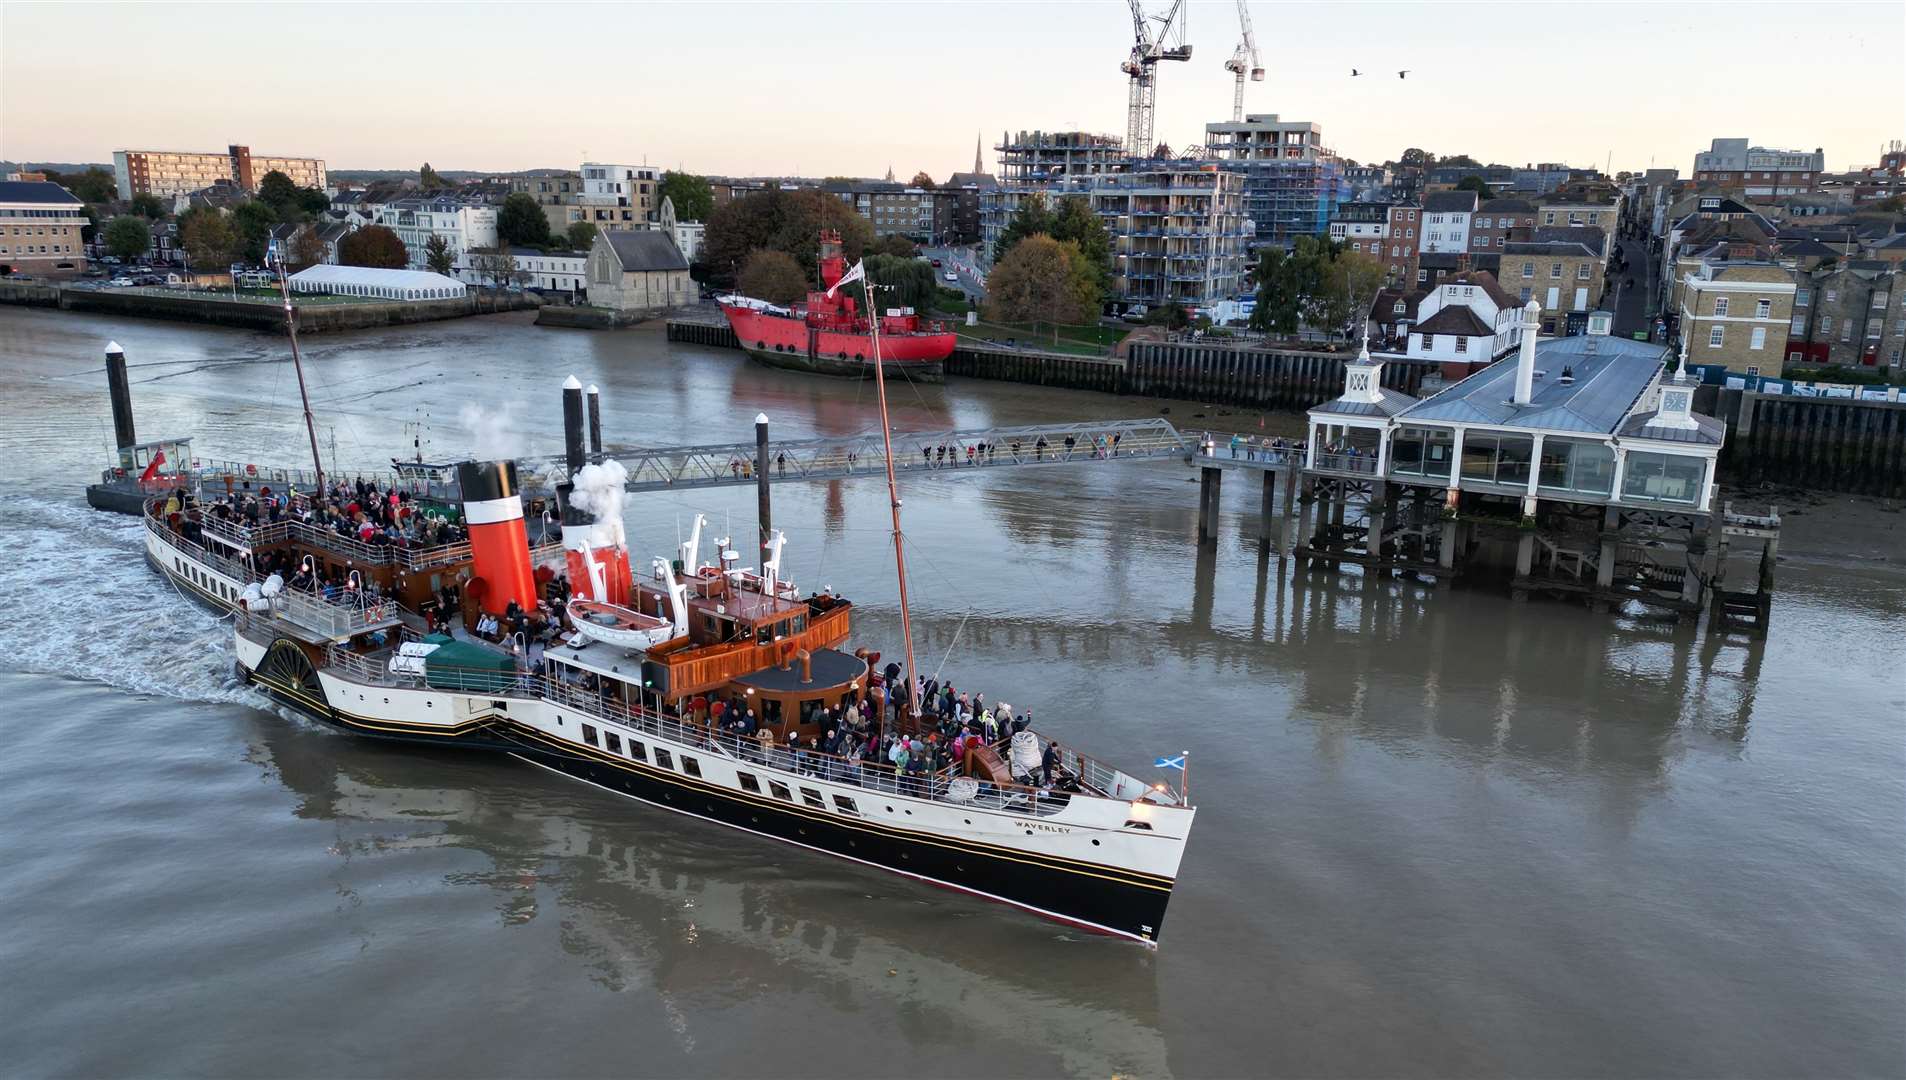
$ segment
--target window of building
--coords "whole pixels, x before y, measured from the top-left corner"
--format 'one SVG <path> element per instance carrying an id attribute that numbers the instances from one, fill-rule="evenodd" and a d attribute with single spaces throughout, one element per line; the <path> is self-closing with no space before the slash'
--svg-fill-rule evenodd
<path id="1" fill-rule="evenodd" d="M 593 725 L 582 724 L 582 731 L 583 741 L 587 744 L 593 746 L 598 745 L 597 729 Z"/>
<path id="2" fill-rule="evenodd" d="M 1728 308 L 1729 300 L 1726 296 L 1715 297 L 1713 304 L 1713 314 L 1717 317 L 1725 317 L 1728 313 Z"/>
<path id="3" fill-rule="evenodd" d="M 1878 318 L 1873 318 L 1868 320 L 1866 328 L 1866 337 L 1870 339 L 1877 339 L 1881 337 L 1883 332 L 1883 320 Z"/>
<path id="4" fill-rule="evenodd" d="M 1423 334 L 1421 337 L 1423 350 L 1427 352 L 1434 349 L 1435 334 Z"/>
<path id="5" fill-rule="evenodd" d="M 670 751 L 662 748 L 655 748 L 654 753 L 654 760 L 655 764 L 664 769 L 673 769 L 673 759 Z"/>
<path id="6" fill-rule="evenodd" d="M 1583 281 L 1590 280 L 1591 276 L 1591 265 L 1585 262 L 1578 265 L 1577 274 L 1577 279 Z"/>
<path id="7" fill-rule="evenodd" d="M 1765 327 L 1754 327 L 1751 332 L 1750 339 L 1750 349 L 1757 350 L 1764 348 L 1766 333 Z"/>
<path id="8" fill-rule="evenodd" d="M 1725 327 L 1720 325 L 1715 325 L 1710 328 L 1708 344 L 1709 348 L 1718 348 L 1722 346 L 1724 342 L 1724 335 Z"/>
<path id="9" fill-rule="evenodd" d="M 1544 439 L 1538 484 L 1541 489 L 1607 496 L 1611 493 L 1614 468 L 1614 450 L 1604 443 L 1568 439 L 1550 436 Z"/>
<path id="10" fill-rule="evenodd" d="M 1553 212 L 1547 212 L 1544 217 L 1544 225 L 1554 225 L 1556 218 L 1556 214 Z"/>
<path id="11" fill-rule="evenodd" d="M 1805 315 L 1797 315 L 1792 318 L 1790 325 L 1790 336 L 1797 337 L 1801 337 L 1805 335 Z"/>
<path id="12" fill-rule="evenodd" d="M 1428 279 L 1428 271 L 1424 269 L 1419 269 L 1417 273 L 1417 281 L 1420 283 L 1425 283 Z"/>
<path id="13" fill-rule="evenodd" d="M 1629 450 L 1626 456 L 1623 483 L 1623 499 L 1679 503 L 1691 505 L 1699 502 L 1701 484 L 1705 469 L 1703 459 L 1696 457 Z"/>
<path id="14" fill-rule="evenodd" d="M 1875 309 L 1884 309 L 1888 303 L 1889 297 L 1889 293 L 1882 291 L 1876 291 L 1872 296 L 1872 300 L 1871 307 Z"/>
<path id="15" fill-rule="evenodd" d="M 1559 262 L 1552 262 L 1550 269 L 1550 275 L 1551 279 L 1559 279 L 1563 277 L 1563 264 Z"/>
<path id="16" fill-rule="evenodd" d="M 1833 289 L 1827 289 L 1824 293 L 1824 301 L 1827 303 L 1833 303 L 1837 301 L 1837 290 Z"/>
<path id="17" fill-rule="evenodd" d="M 1819 328 L 1822 335 L 1830 335 L 1833 327 L 1833 316 L 1824 314 L 1820 317 L 1819 324 Z"/>
<path id="18" fill-rule="evenodd" d="M 1406 310 L 1406 302 L 1400 299 L 1393 304 L 1393 314 L 1403 314 Z"/>
<path id="19" fill-rule="evenodd" d="M 753 774 L 743 771 L 737 771 L 737 778 L 742 789 L 751 793 L 760 794 L 761 790 L 758 780 Z"/>
<path id="20" fill-rule="evenodd" d="M 1455 352 L 1459 354 L 1463 354 L 1467 352 L 1468 344 L 1468 338 L 1459 334 L 1456 338 Z"/>
<path id="21" fill-rule="evenodd" d="M 793 800 L 790 790 L 786 785 L 778 781 L 770 779 L 769 786 L 771 792 L 775 797 L 785 801 L 792 802 Z"/>
<path id="22" fill-rule="evenodd" d="M 1532 297 L 1532 288 L 1525 286 L 1519 290 L 1519 299 L 1521 303 L 1526 304 Z"/>
<path id="23" fill-rule="evenodd" d="M 1509 485 L 1525 485 L 1529 479 L 1534 440 L 1529 436 L 1507 435 L 1494 435 L 1472 431 L 1465 434 L 1461 460 L 1461 476 L 1465 479 Z"/>
<path id="24" fill-rule="evenodd" d="M 682 771 L 687 775 L 698 778 L 702 776 L 699 766 L 698 760 L 691 756 L 684 754 L 682 757 Z"/>

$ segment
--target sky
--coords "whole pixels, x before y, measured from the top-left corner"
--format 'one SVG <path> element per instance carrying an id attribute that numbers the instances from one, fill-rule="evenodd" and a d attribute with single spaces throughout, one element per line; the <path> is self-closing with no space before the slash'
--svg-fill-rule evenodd
<path id="1" fill-rule="evenodd" d="M 1124 133 L 1127 85 L 1119 66 L 1133 43 L 1129 9 L 1119 0 L 925 0 L 758 2 L 248 5 L 28 3 L 0 1 L 0 159 L 108 163 L 115 149 L 219 150 L 239 142 L 262 154 L 322 157 L 331 169 L 572 169 L 586 159 L 726 175 L 934 175 L 971 168 L 977 136 L 989 171 L 1001 132 L 1036 129 Z M 1246 111 L 1317 122 L 1337 153 L 1366 162 L 1394 158 L 1410 146 L 1492 162 L 1681 169 L 1716 136 L 1790 149 L 1824 148 L 1829 171 L 1876 164 L 1884 141 L 1906 137 L 1906 3 L 1277 3 L 1249 0 L 1265 81 L 1246 84 Z M 1234 77 L 1222 68 L 1240 39 L 1236 0 L 1186 0 L 1191 61 L 1160 65 L 1156 134 L 1175 149 L 1202 142 L 1205 122 L 1230 119 Z"/>

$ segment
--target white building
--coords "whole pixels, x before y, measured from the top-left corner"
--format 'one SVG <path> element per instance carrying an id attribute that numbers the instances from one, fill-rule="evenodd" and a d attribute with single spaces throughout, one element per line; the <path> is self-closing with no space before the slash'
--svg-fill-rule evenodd
<path id="1" fill-rule="evenodd" d="M 1456 275 L 1435 285 L 1417 299 L 1415 323 L 1409 325 L 1405 354 L 1409 359 L 1439 364 L 1445 378 L 1460 378 L 1503 357 L 1520 345 L 1523 335 L 1521 306 L 1485 271 Z"/>
<path id="2" fill-rule="evenodd" d="M 1428 194 L 1423 200 L 1421 229 L 1419 235 L 1419 251 L 1426 254 L 1441 253 L 1465 253 L 1469 250 L 1471 221 L 1478 205 L 1478 194 L 1472 191 L 1447 191 Z"/>
<path id="3" fill-rule="evenodd" d="M 327 265 L 313 265 L 287 279 L 292 292 L 315 293 L 362 298 L 409 301 L 456 299 L 466 296 L 467 290 L 463 283 L 447 276 L 423 271 Z"/>
<path id="4" fill-rule="evenodd" d="M 659 169 L 647 166 L 633 166 L 596 162 L 584 162 L 579 170 L 582 188 L 575 204 L 582 210 L 582 219 L 597 225 L 598 231 L 618 231 L 644 228 L 652 219 L 659 193 Z"/>
<path id="5" fill-rule="evenodd" d="M 510 248 L 510 254 L 514 261 L 513 283 L 537 290 L 579 295 L 586 290 L 588 252 L 547 253 L 531 248 Z M 459 280 L 475 285 L 493 286 L 498 284 L 492 255 L 466 253 L 455 263 L 454 272 Z"/>
<path id="6" fill-rule="evenodd" d="M 453 263 L 473 248 L 494 248 L 498 243 L 497 208 L 449 197 L 399 199 L 384 205 L 377 213 L 376 223 L 392 229 L 406 245 L 410 269 L 421 269 L 427 265 L 427 247 L 431 236 L 443 237 Z"/>

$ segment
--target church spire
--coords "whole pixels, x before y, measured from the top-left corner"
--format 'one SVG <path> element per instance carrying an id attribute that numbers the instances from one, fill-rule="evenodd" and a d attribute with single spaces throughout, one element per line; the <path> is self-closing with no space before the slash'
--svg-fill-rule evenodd
<path id="1" fill-rule="evenodd" d="M 974 161 L 973 172 L 976 176 L 983 174 L 982 157 L 981 151 L 982 143 L 982 139 L 980 134 L 976 131 L 975 150 L 975 157 Z"/>

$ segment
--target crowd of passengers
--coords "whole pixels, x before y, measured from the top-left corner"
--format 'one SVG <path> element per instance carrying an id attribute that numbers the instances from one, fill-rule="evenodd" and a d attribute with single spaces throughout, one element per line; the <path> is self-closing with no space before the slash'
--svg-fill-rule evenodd
<path id="1" fill-rule="evenodd" d="M 413 503 L 411 492 L 360 478 L 334 481 L 325 488 L 322 498 L 263 486 L 254 489 L 249 480 L 225 494 L 206 494 L 195 500 L 184 488 L 175 489 L 166 506 L 168 518 L 181 513 L 190 520 L 192 509 L 220 520 L 251 528 L 282 522 L 299 522 L 366 545 L 404 549 L 426 549 L 457 543 L 468 538 L 463 527 Z"/>

